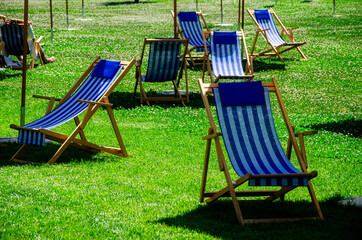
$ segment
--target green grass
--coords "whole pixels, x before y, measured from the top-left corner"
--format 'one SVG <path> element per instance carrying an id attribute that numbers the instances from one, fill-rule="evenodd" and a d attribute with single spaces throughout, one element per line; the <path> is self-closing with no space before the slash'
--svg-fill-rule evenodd
<path id="1" fill-rule="evenodd" d="M 332 0 L 297 1 L 274 1 L 263 1 L 247 2 L 246 8 L 257 9 L 272 6 L 287 27 L 300 26 L 295 32 L 295 40 L 308 42 L 302 48 L 309 61 L 300 61 L 296 51 L 290 51 L 282 56 L 289 61 L 283 63 L 275 59 L 260 58 L 254 62 L 256 80 L 268 81 L 276 76 L 291 121 L 298 131 L 317 129 L 320 133 L 306 138 L 306 144 L 309 169 L 318 171 L 318 177 L 312 181 L 326 221 L 238 225 L 231 202 L 222 201 L 209 205 L 198 203 L 205 144 L 200 138 L 207 134 L 208 123 L 197 85 L 197 79 L 201 78 L 201 67 L 190 67 L 188 71 L 190 88 L 194 93 L 187 107 L 176 104 L 155 104 L 150 107 L 143 107 L 132 99 L 134 83 L 134 67 L 111 95 L 110 100 L 114 105 L 114 113 L 127 149 L 131 157 L 123 158 L 105 154 L 90 154 L 70 147 L 53 166 L 40 166 L 18 165 L 9 160 L 19 147 L 15 144 L 0 144 L 0 239 L 115 239 L 239 239 L 243 238 L 300 239 L 359 239 L 362 209 L 336 204 L 342 198 L 362 196 L 361 168 L 361 59 L 361 3 L 357 0 L 337 1 L 337 18 L 332 15 Z M 170 12 L 173 8 L 172 1 L 158 0 L 149 1 L 141 0 L 138 5 L 130 1 L 93 0 L 85 2 L 86 21 L 75 20 L 81 18 L 81 1 L 70 0 L 70 31 L 66 31 L 65 1 L 53 3 L 55 29 L 54 44 L 50 42 L 48 1 L 30 1 L 29 14 L 36 36 L 45 36 L 43 47 L 47 55 L 56 57 L 56 63 L 41 66 L 27 72 L 26 123 L 43 116 L 47 102 L 31 98 L 33 94 L 62 97 L 96 56 L 114 60 L 128 60 L 134 57 L 139 58 L 144 37 L 173 37 L 173 30 Z M 17 132 L 8 127 L 13 123 L 18 124 L 20 116 L 21 73 L 7 69 L 0 69 L 0 136 L 15 137 Z M 245 217 L 282 216 L 302 216 L 314 214 L 307 190 L 302 188 L 287 194 L 285 203 L 277 202 L 270 204 L 252 202 L 242 205 Z M 235 30 L 237 21 L 237 1 L 224 1 L 225 22 L 235 24 L 231 27 L 219 27 L 220 19 L 219 0 L 200 0 L 199 5 L 212 29 Z M 105 109 L 99 110 L 85 130 L 89 140 L 104 145 L 117 146 Z M 59 146 L 54 142 L 42 148 L 32 147 L 23 158 L 46 162 Z M 208 189 L 220 189 L 226 182 L 218 169 L 215 151 L 213 147 L 210 167 Z M 14 18 L 22 18 L 22 0 L 1 2 L 1 14 Z M 256 29 L 250 18 L 246 16 L 245 32 L 250 51 Z M 286 147 L 287 135 L 280 115 L 275 120 L 282 143 Z M 194 1 L 186 0 L 179 4 L 179 9 L 191 11 L 195 9 Z M 69 123 L 56 129 L 68 135 L 75 124 Z M 146 88 L 157 91 L 172 87 L 155 84 Z M 256 49 L 262 50 L 263 42 L 260 38 Z"/>

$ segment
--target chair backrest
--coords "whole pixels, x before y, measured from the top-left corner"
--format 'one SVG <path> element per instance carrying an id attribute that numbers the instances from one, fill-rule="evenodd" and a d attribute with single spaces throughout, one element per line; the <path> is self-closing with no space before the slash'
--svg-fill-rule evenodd
<path id="1" fill-rule="evenodd" d="M 286 43 L 279 33 L 272 16 L 268 9 L 264 9 L 260 10 L 254 10 L 254 15 L 257 22 L 261 28 L 262 30 L 269 29 L 271 29 L 266 31 L 267 36 L 269 40 L 273 46 L 279 46 L 285 43 Z"/>
<path id="2" fill-rule="evenodd" d="M 7 53 L 7 54 L 12 55 L 19 56 L 23 55 L 23 49 L 24 29 L 24 25 L 20 25 L 10 24 L 12 25 L 5 24 L 0 27 L 1 31 L 1 40 L 5 42 L 5 49 Z M 28 46 L 27 52 L 29 55 L 30 51 L 29 48 Z"/>
<path id="3" fill-rule="evenodd" d="M 178 21 L 183 35 L 185 39 L 190 38 L 189 43 L 191 46 L 204 46 L 204 43 L 202 33 L 202 28 L 198 14 L 195 12 L 179 12 L 177 15 Z M 209 41 L 205 41 L 208 47 L 210 45 Z M 200 51 L 204 51 L 204 48 L 200 47 Z"/>
<path id="4" fill-rule="evenodd" d="M 65 102 L 48 114 L 41 118 L 35 121 L 24 126 L 24 127 L 35 128 L 41 128 L 50 129 L 60 125 L 72 119 L 84 111 L 88 107 L 88 103 L 77 102 L 78 99 L 90 101 L 97 101 L 101 99 L 109 88 L 112 86 L 117 78 L 119 72 L 121 71 L 122 67 L 119 62 L 115 61 L 101 60 L 96 66 L 90 75 L 84 80 L 82 84 Z"/>
<path id="5" fill-rule="evenodd" d="M 244 76 L 245 74 L 242 65 L 242 56 L 239 37 L 237 36 L 236 32 L 222 32 L 214 31 L 210 36 L 210 47 L 212 66 L 213 72 L 216 78 L 220 75 L 224 77 L 231 76 Z"/>
<path id="6" fill-rule="evenodd" d="M 286 156 L 280 143 L 275 126 L 269 96 L 269 91 L 267 87 L 263 88 L 260 81 L 255 82 L 245 82 L 219 83 L 219 88 L 213 89 L 218 118 L 225 146 L 230 160 L 234 169 L 239 176 L 243 176 L 248 173 L 257 174 L 285 174 L 302 173 L 294 167 Z M 290 177 L 288 178 L 253 179 L 249 181 L 249 185 L 278 186 L 306 186 L 308 183 L 308 179 L 304 177 Z"/>
<path id="7" fill-rule="evenodd" d="M 157 39 L 153 40 L 147 39 L 149 40 L 145 40 L 145 44 L 150 44 L 149 51 L 147 74 L 143 77 L 143 81 L 148 82 L 163 82 L 167 81 L 176 80 L 178 73 L 180 65 L 181 53 L 183 42 L 182 40 L 177 41 L 177 39 Z"/>

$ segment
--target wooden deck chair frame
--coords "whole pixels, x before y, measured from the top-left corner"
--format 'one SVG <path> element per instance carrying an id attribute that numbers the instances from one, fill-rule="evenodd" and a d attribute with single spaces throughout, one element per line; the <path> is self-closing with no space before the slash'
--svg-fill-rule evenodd
<path id="1" fill-rule="evenodd" d="M 191 52 L 198 48 L 202 48 L 205 46 L 201 45 L 196 45 L 198 46 L 193 46 L 188 48 L 187 50 L 187 54 L 186 58 L 189 59 L 190 59 L 192 65 L 194 66 L 203 64 L 204 56 L 206 55 L 192 55 L 192 53 Z M 174 13 L 175 12 L 171 11 L 171 14 L 174 19 L 176 17 L 177 27 L 177 33 L 180 37 L 182 39 L 186 39 L 184 36 L 183 32 L 185 31 L 181 30 L 177 17 Z M 210 30 L 208 26 L 204 17 L 204 16 L 200 9 L 199 11 L 195 13 L 201 18 L 203 24 L 206 29 L 207 32 L 210 32 Z M 197 63 L 196 60 L 197 59 L 202 61 L 201 63 Z"/>
<path id="2" fill-rule="evenodd" d="M 108 99 L 109 96 L 115 88 L 129 71 L 135 63 L 134 59 L 128 62 L 124 61 L 120 62 L 123 66 L 122 71 L 98 101 L 87 101 L 78 99 L 78 102 L 83 102 L 88 104 L 85 114 L 81 122 L 77 115 L 74 119 L 76 126 L 73 132 L 69 135 L 62 134 L 54 131 L 40 128 L 41 129 L 31 129 L 45 134 L 45 138 L 62 144 L 57 151 L 48 162 L 47 164 L 52 165 L 61 155 L 65 151 L 69 145 L 90 152 L 101 152 L 113 154 L 118 156 L 127 157 L 128 155 L 113 113 L 112 106 Z M 109 116 L 111 124 L 114 130 L 119 146 L 119 148 L 101 146 L 87 141 L 84 130 L 88 122 L 100 107 L 105 107 Z M 47 114 L 54 110 L 66 101 L 77 89 L 84 81 L 94 68 L 100 62 L 101 58 L 97 57 L 86 70 L 62 99 L 53 97 L 41 96 L 35 95 L 32 97 L 49 100 L 49 103 L 45 114 Z M 30 144 L 23 144 L 11 159 L 11 160 L 22 163 L 40 164 L 36 162 L 18 159 Z M 11 124 L 10 127 L 17 130 L 24 129 L 28 129 L 21 126 Z M 58 104 L 53 108 L 54 104 L 57 100 Z M 78 134 L 80 138 L 76 138 Z"/>
<path id="3" fill-rule="evenodd" d="M 252 57 L 254 59 L 261 56 L 270 56 L 272 57 L 277 56 L 280 60 L 284 62 L 284 60 L 281 56 L 281 54 L 285 52 L 294 49 L 295 47 L 305 61 L 307 59 L 303 52 L 301 51 L 300 46 L 305 44 L 307 42 L 295 42 L 294 36 L 292 30 L 300 28 L 298 27 L 286 28 L 281 21 L 272 8 L 268 9 L 268 10 L 277 21 L 281 27 L 282 28 L 281 33 L 281 37 L 283 37 L 284 33 L 286 34 L 289 39 L 291 43 L 286 43 L 279 46 L 273 46 L 273 45 L 268 38 L 267 34 L 266 33 L 269 29 L 262 30 L 261 26 L 260 26 L 255 17 L 254 12 L 256 11 L 247 9 L 247 11 L 250 16 L 256 25 L 258 29 L 257 28 L 256 34 L 250 54 Z M 267 50 L 261 52 L 257 54 L 254 54 L 254 52 L 259 33 L 261 33 L 264 37 L 271 48 Z M 288 47 L 285 49 L 281 50 L 282 47 Z"/>
<path id="4" fill-rule="evenodd" d="M 201 139 L 206 140 L 206 147 L 201 185 L 200 198 L 200 203 L 204 202 L 205 197 L 207 197 L 206 202 L 211 203 L 222 197 L 231 197 L 232 201 L 239 223 L 243 224 L 248 223 L 257 223 L 281 221 L 291 221 L 313 219 L 323 219 L 323 215 L 316 197 L 310 180 L 309 179 L 307 188 L 308 188 L 312 203 L 316 211 L 316 217 L 298 218 L 250 219 L 246 219 L 243 217 L 237 197 L 253 197 L 268 196 L 264 199 L 268 201 L 273 201 L 279 198 L 283 200 L 286 193 L 296 188 L 296 186 L 290 187 L 283 187 L 279 190 L 269 191 L 265 190 L 261 191 L 235 191 L 236 188 L 256 176 L 249 173 L 241 177 L 233 182 L 230 176 L 229 172 L 219 138 L 222 134 L 218 131 L 214 121 L 213 115 L 211 111 L 207 95 L 212 94 L 213 92 L 212 88 L 219 88 L 217 83 L 204 84 L 200 78 L 199 80 L 199 84 L 203 101 L 209 121 L 210 127 L 206 136 Z M 294 148 L 300 167 L 303 173 L 307 173 L 307 161 L 306 157 L 303 137 L 308 135 L 315 134 L 317 131 L 301 133 L 295 133 L 294 128 L 290 123 L 276 80 L 273 77 L 272 82 L 262 82 L 263 87 L 268 87 L 269 92 L 273 92 L 276 94 L 280 109 L 288 131 L 289 135 L 288 145 L 286 153 L 287 157 L 290 159 L 292 148 Z M 207 177 L 212 140 L 214 140 L 216 148 L 219 170 L 223 172 L 226 178 L 227 186 L 221 190 L 216 192 L 205 192 L 206 187 Z M 311 175 L 311 178 L 317 175 L 316 170 L 307 174 Z M 298 146 L 297 137 L 300 139 L 300 146 Z M 261 177 L 264 175 L 258 175 Z"/>
<path id="5" fill-rule="evenodd" d="M 39 54 L 39 60 L 41 65 L 44 65 L 41 54 L 42 54 L 40 43 L 40 42 L 43 38 L 43 36 L 42 36 L 38 38 L 32 38 L 33 43 L 33 47 L 31 59 L 32 59 L 30 63 L 27 67 L 29 69 L 34 69 L 35 65 L 36 52 L 37 53 Z M 13 19 L 9 19 L 4 16 L 1 18 L 5 21 L 11 21 L 12 23 L 12 25 L 25 26 L 25 24 L 23 20 Z M 11 69 L 19 70 L 23 70 L 21 66 L 12 66 Z M 1 44 L 0 47 L 0 52 L 6 46 L 6 42 L 2 41 L 4 42 L 4 44 L 1 48 Z M 16 56 L 20 62 L 21 59 L 21 56 Z M 28 22 L 28 27 L 32 25 L 32 22 Z"/>
<path id="6" fill-rule="evenodd" d="M 253 80 L 254 76 L 253 69 L 253 64 L 252 59 L 250 59 L 246 45 L 245 36 L 243 30 L 241 29 L 242 30 L 236 32 L 239 37 L 242 41 L 242 45 L 246 58 L 246 66 L 245 75 L 243 76 L 228 76 L 224 77 L 220 75 L 215 78 L 212 70 L 210 56 L 211 54 L 206 44 L 206 39 L 209 38 L 210 34 L 212 34 L 212 32 L 208 31 L 209 32 L 203 31 L 202 32 L 202 33 L 204 41 L 205 55 L 203 65 L 203 71 L 202 80 L 204 83 L 205 77 L 205 69 L 206 67 L 209 77 L 210 75 L 211 82 L 217 82 L 221 79 L 243 79 L 248 81 Z"/>
<path id="7" fill-rule="evenodd" d="M 141 105 L 145 101 L 149 107 L 151 101 L 181 101 L 184 106 L 186 106 L 184 101 L 190 102 L 189 101 L 188 83 L 187 76 L 187 68 L 186 59 L 185 54 L 186 56 L 186 50 L 188 46 L 188 39 L 149 39 L 145 38 L 142 51 L 140 60 L 136 61 L 136 81 L 134 90 L 133 99 L 137 98 L 136 93 L 138 85 L 140 86 L 140 99 Z M 148 97 L 144 88 L 142 78 L 142 64 L 145 54 L 146 46 L 155 42 L 181 42 L 185 49 L 183 53 L 181 49 L 181 54 L 180 58 L 181 62 L 180 67 L 177 78 L 177 82 L 170 80 L 172 83 L 175 90 L 174 96 L 157 97 Z M 182 96 L 178 88 L 180 83 L 180 81 L 184 74 L 186 86 L 186 97 L 182 97 Z"/>

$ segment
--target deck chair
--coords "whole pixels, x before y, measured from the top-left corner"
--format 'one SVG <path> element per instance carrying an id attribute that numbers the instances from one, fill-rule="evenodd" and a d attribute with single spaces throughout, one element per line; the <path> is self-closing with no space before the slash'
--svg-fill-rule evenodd
<path id="1" fill-rule="evenodd" d="M 5 19 L 3 23 L 0 23 L 0 30 L 1 41 L 5 44 L 1 51 L 2 51 L 2 55 L 6 56 L 13 55 L 17 57 L 20 62 L 23 53 L 23 49 L 24 27 L 24 22 L 21 20 L 3 18 Z M 27 54 L 31 55 L 31 61 L 27 68 L 34 69 L 35 63 L 39 58 L 41 66 L 44 64 L 41 55 L 43 51 L 41 49 L 40 42 L 43 38 L 42 35 L 39 39 L 35 38 L 31 22 L 29 22 L 28 27 L 28 39 Z M 11 66 L 12 69 L 22 69 L 22 66 Z"/>
<path id="2" fill-rule="evenodd" d="M 270 9 L 260 10 L 253 10 L 246 9 L 250 16 L 257 26 L 256 36 L 253 44 L 252 49 L 250 54 L 254 59 L 260 56 L 277 56 L 280 60 L 284 61 L 280 54 L 293 49 L 296 48 L 305 61 L 307 59 L 299 47 L 307 42 L 295 42 L 294 37 L 292 30 L 296 29 L 299 27 L 289 28 L 285 28 L 284 26 L 271 7 Z M 261 33 L 264 38 L 270 46 L 271 48 L 258 54 L 254 54 L 255 47 L 259 33 Z M 273 19 L 273 15 L 281 27 L 281 33 L 280 35 Z M 290 41 L 290 43 L 288 43 L 282 38 L 284 33 L 286 34 Z M 281 48 L 285 48 L 282 51 Z"/>
<path id="3" fill-rule="evenodd" d="M 48 162 L 49 166 L 54 163 L 69 145 L 91 152 L 104 152 L 126 157 L 127 153 L 114 117 L 111 106 L 108 99 L 109 96 L 135 63 L 135 59 L 129 62 L 123 62 L 102 60 L 98 56 L 68 92 L 62 99 L 52 97 L 34 96 L 35 97 L 50 100 L 46 111 L 46 115 L 41 118 L 23 126 L 10 125 L 10 127 L 19 131 L 18 142 L 23 144 L 16 154 L 11 159 L 15 161 L 25 163 L 35 163 L 35 162 L 18 159 L 30 144 L 44 146 L 46 138 L 63 144 Z M 120 148 L 106 147 L 97 145 L 88 141 L 85 136 L 84 131 L 87 123 L 101 106 L 106 108 Z M 69 136 L 50 130 L 67 122 L 74 119 L 76 126 L 74 130 Z M 83 111 L 86 111 L 82 121 L 78 117 Z M 53 105 L 56 100 L 60 102 L 53 109 Z M 79 133 L 80 138 L 76 138 Z"/>
<path id="4" fill-rule="evenodd" d="M 202 138 L 207 141 L 201 187 L 200 202 L 203 202 L 205 197 L 208 204 L 222 197 L 231 197 L 239 223 L 282 221 L 288 221 L 306 219 L 324 219 L 310 180 L 318 175 L 316 171 L 308 172 L 303 137 L 317 132 L 295 133 L 291 125 L 275 79 L 271 82 L 261 83 L 260 81 L 244 82 L 212 83 L 206 85 L 200 78 L 199 85 L 210 124 L 208 135 Z M 316 217 L 306 218 L 245 219 L 242 215 L 237 197 L 248 197 L 267 196 L 265 200 L 272 201 L 280 198 L 284 201 L 284 195 L 295 188 L 307 186 L 316 212 Z M 214 140 L 220 170 L 224 172 L 227 184 L 222 190 L 215 192 L 205 192 L 212 139 Z M 287 151 L 284 153 L 275 129 L 269 96 L 269 92 L 275 92 L 289 135 Z M 281 186 L 280 190 L 235 191 L 235 188 L 247 182 L 251 186 Z M 222 137 L 232 166 L 239 178 L 232 182 L 221 145 L 220 136 Z M 217 129 L 210 107 L 207 95 L 214 93 L 217 114 L 221 133 Z M 291 155 L 292 148 L 294 148 L 301 171 L 294 167 L 289 160 Z M 301 140 L 298 146 L 297 137 Z"/>
<path id="5" fill-rule="evenodd" d="M 203 63 L 196 63 L 196 59 L 199 59 L 203 60 L 204 55 L 196 55 L 192 56 L 191 53 L 192 51 L 196 50 L 197 52 L 204 53 L 204 42 L 202 34 L 202 26 L 200 22 L 200 17 L 206 29 L 206 31 L 211 32 L 207 25 L 206 21 L 201 11 L 197 12 L 178 12 L 177 17 L 178 22 L 177 31 L 182 39 L 189 39 L 189 47 L 187 50 L 187 58 L 190 59 L 192 65 L 197 65 Z M 206 39 L 206 45 L 210 47 L 210 42 Z M 175 14 L 172 10 L 171 13 L 172 17 L 175 18 Z"/>
<path id="6" fill-rule="evenodd" d="M 252 80 L 254 78 L 252 67 L 247 50 L 244 35 L 242 30 L 238 32 L 223 32 L 219 31 L 211 32 L 202 32 L 204 40 L 205 55 L 203 70 L 203 76 L 202 78 L 204 82 L 205 68 L 207 66 L 207 70 L 212 82 L 218 82 L 219 79 Z M 242 52 L 245 52 L 246 58 L 246 71 L 244 72 L 242 61 L 243 57 Z M 209 48 L 206 42 L 206 37 L 210 37 L 210 46 Z M 240 42 L 240 38 L 242 41 L 243 51 L 241 51 Z M 211 64 L 210 61 L 210 54 L 211 56 Z M 210 49 L 210 52 L 207 50 Z"/>
<path id="7" fill-rule="evenodd" d="M 140 86 L 140 100 L 142 105 L 144 101 L 150 106 L 150 101 L 181 101 L 184 106 L 186 106 L 184 102 L 185 100 L 189 103 L 189 97 L 187 75 L 187 69 L 185 57 L 185 50 L 182 54 L 182 47 L 187 50 L 188 40 L 174 39 L 149 39 L 145 38 L 142 52 L 140 60 L 136 63 L 136 81 L 134 91 L 133 99 L 135 99 L 138 85 Z M 143 86 L 145 82 L 150 83 L 155 83 L 170 82 L 173 84 L 174 92 L 173 96 L 148 97 Z M 142 64 L 146 54 L 145 53 L 147 44 L 149 46 L 148 65 L 146 75 L 142 75 Z M 182 96 L 179 90 L 179 84 L 184 73 L 186 88 L 186 97 Z"/>

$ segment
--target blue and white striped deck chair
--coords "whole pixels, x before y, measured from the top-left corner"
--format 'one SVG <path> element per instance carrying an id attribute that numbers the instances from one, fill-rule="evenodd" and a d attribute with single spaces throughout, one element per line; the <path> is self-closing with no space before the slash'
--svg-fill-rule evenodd
<path id="1" fill-rule="evenodd" d="M 300 134 L 296 134 L 291 126 L 275 79 L 271 82 L 263 83 L 259 81 L 251 82 L 237 82 L 204 84 L 199 80 L 200 89 L 210 124 L 208 135 L 203 138 L 207 143 L 201 189 L 200 201 L 203 202 L 205 197 L 207 202 L 212 202 L 221 197 L 232 197 L 236 214 L 240 223 L 278 221 L 282 219 L 243 219 L 237 197 L 246 197 L 267 196 L 266 200 L 272 201 L 278 198 L 284 199 L 286 193 L 298 187 L 307 186 L 317 214 L 314 219 L 324 219 L 313 190 L 310 180 L 318 175 L 316 171 L 308 173 L 304 148 L 301 140 L 299 146 L 295 136 L 315 134 L 315 131 Z M 275 92 L 289 133 L 289 142 L 295 151 L 301 171 L 294 167 L 289 160 L 290 153 L 285 154 L 279 140 L 274 123 L 269 96 L 269 92 Z M 205 192 L 206 181 L 209 162 L 211 142 L 214 138 L 220 170 L 224 172 L 228 186 L 217 192 Z M 248 181 L 249 186 L 280 186 L 280 190 L 265 191 L 235 191 L 235 188 Z M 234 170 L 240 178 L 235 181 L 231 180 L 219 137 L 222 136 L 229 159 Z M 217 130 L 206 94 L 214 94 L 216 108 L 221 134 Z M 288 218 L 283 220 L 297 220 L 302 218 Z"/>
<path id="2" fill-rule="evenodd" d="M 149 39 L 145 38 L 141 58 L 137 63 L 136 72 L 136 80 L 133 97 L 135 98 L 138 84 L 140 87 L 140 95 L 141 105 L 145 100 L 148 105 L 150 105 L 149 101 L 181 101 L 183 105 L 185 105 L 184 101 L 189 102 L 188 84 L 187 77 L 187 69 L 185 57 L 185 52 L 181 48 L 187 49 L 188 44 L 188 40 L 180 39 Z M 174 90 L 173 96 L 169 96 L 151 97 L 147 96 L 143 86 L 145 82 L 152 83 L 172 82 Z M 145 56 L 146 46 L 149 45 L 148 63 L 146 75 L 142 75 L 142 63 Z M 183 76 L 184 73 L 186 93 L 186 97 L 182 96 L 179 90 L 180 81 Z"/>
<path id="3" fill-rule="evenodd" d="M 98 56 L 66 95 L 63 99 L 56 99 L 51 97 L 33 96 L 36 97 L 50 100 L 46 114 L 41 118 L 23 126 L 11 125 L 10 127 L 19 131 L 18 141 L 23 144 L 19 151 L 13 156 L 12 160 L 20 162 L 29 162 L 17 158 L 24 152 L 28 145 L 45 145 L 45 138 L 62 143 L 61 147 L 49 161 L 48 164 L 52 164 L 56 161 L 66 148 L 70 145 L 92 152 L 105 152 L 121 156 L 128 156 L 125 148 L 111 108 L 112 104 L 109 103 L 108 97 L 134 64 L 135 60 L 128 62 L 124 62 L 101 60 Z M 106 108 L 110 118 L 112 126 L 115 132 L 120 148 L 107 147 L 101 146 L 88 142 L 83 131 L 88 121 L 96 112 L 101 105 Z M 50 130 L 67 122 L 74 119 L 76 124 L 75 130 L 69 136 Z M 78 115 L 85 111 L 86 112 L 81 122 L 78 117 Z M 54 101 L 59 101 L 59 102 L 52 111 Z M 75 137 L 79 134 L 81 139 Z"/>
<path id="4" fill-rule="evenodd" d="M 211 55 L 211 65 L 210 62 L 210 57 L 207 58 L 207 68 L 212 82 L 217 82 L 221 79 L 231 79 L 238 80 L 242 79 L 247 80 L 252 80 L 254 76 L 253 76 L 245 41 L 242 29 L 240 32 L 227 32 L 215 31 L 211 33 L 202 32 L 205 37 L 209 34 L 210 42 L 210 54 L 206 54 L 207 56 Z M 242 52 L 245 52 L 246 58 L 246 71 L 244 72 L 242 61 L 243 59 Z M 243 51 L 241 51 L 240 38 L 242 41 Z M 246 75 L 250 73 L 250 75 Z M 204 73 L 203 78 L 204 80 Z"/>
<path id="5" fill-rule="evenodd" d="M 257 26 L 258 27 L 255 38 L 253 46 L 251 52 L 252 57 L 256 58 L 260 56 L 278 56 L 280 60 L 284 61 L 280 54 L 290 50 L 296 48 L 305 61 L 307 59 L 303 53 L 300 49 L 299 46 L 303 45 L 307 42 L 295 42 L 292 30 L 299 27 L 289 28 L 285 28 L 284 26 L 273 10 L 271 9 L 256 10 L 252 11 L 248 9 L 247 10 L 249 14 Z M 254 54 L 255 47 L 259 32 L 263 37 L 272 48 L 258 54 Z M 273 15 L 281 27 L 281 33 L 280 35 L 274 21 Z M 291 43 L 287 43 L 282 37 L 285 32 Z M 282 50 L 279 49 L 283 47 L 287 47 Z"/>
<path id="6" fill-rule="evenodd" d="M 204 55 L 197 56 L 197 55 L 192 56 L 191 53 L 194 49 L 195 51 L 204 53 L 204 42 L 202 34 L 202 26 L 200 21 L 200 17 L 207 31 L 210 31 L 208 27 L 205 19 L 201 11 L 196 12 L 178 12 L 177 17 L 178 27 L 178 33 L 182 39 L 189 39 L 189 49 L 187 49 L 187 54 L 191 61 L 192 65 L 197 65 L 197 63 L 193 60 L 198 59 L 203 59 Z M 206 45 L 210 47 L 210 42 L 206 39 Z M 175 17 L 173 12 L 171 11 L 172 16 Z"/>
<path id="7" fill-rule="evenodd" d="M 1 39 L 5 44 L 5 45 L 2 51 L 2 55 L 8 56 L 13 55 L 19 58 L 23 55 L 23 49 L 24 27 L 24 23 L 20 20 L 12 19 L 8 19 L 6 23 L 0 23 L 0 35 Z M 43 64 L 42 59 L 38 54 L 41 54 L 40 49 L 40 42 L 43 37 L 36 39 L 32 29 L 31 22 L 29 22 L 28 31 L 28 37 L 27 54 L 31 54 L 32 60 L 28 67 L 34 69 L 35 61 L 39 59 L 41 64 Z M 23 67 L 11 67 L 15 69 L 19 69 Z"/>

